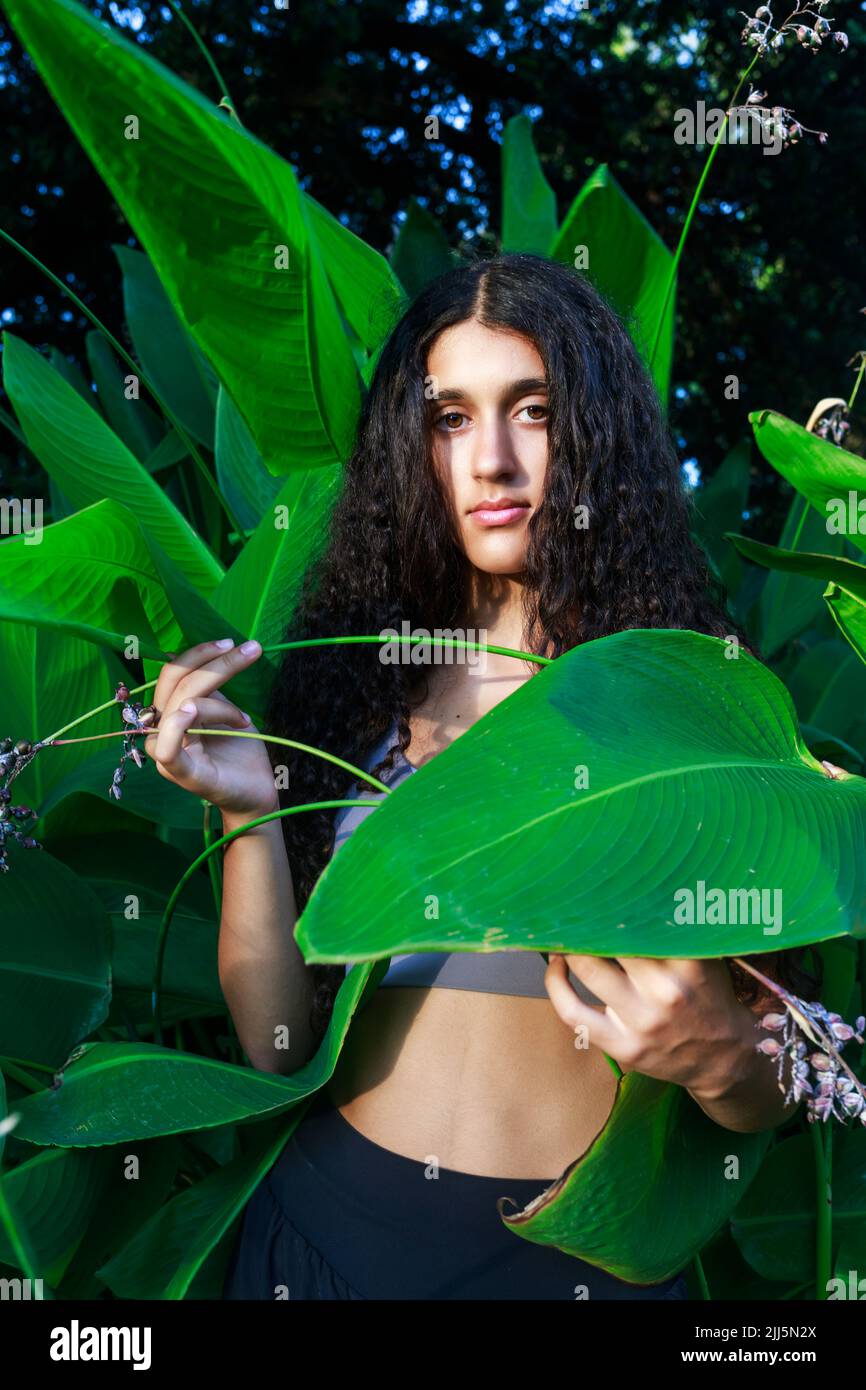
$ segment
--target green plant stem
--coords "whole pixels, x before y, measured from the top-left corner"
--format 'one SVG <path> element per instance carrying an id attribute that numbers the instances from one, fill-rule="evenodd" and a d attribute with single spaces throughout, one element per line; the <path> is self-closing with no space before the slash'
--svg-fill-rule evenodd
<path id="1" fill-rule="evenodd" d="M 692 1260 L 693 1271 L 697 1282 L 701 1292 L 701 1299 L 711 1301 L 711 1295 L 702 1262 L 699 1253 L 696 1253 Z"/>
<path id="2" fill-rule="evenodd" d="M 0 1071 L 14 1079 L 30 1091 L 35 1092 L 44 1089 L 43 1084 L 35 1080 L 14 1061 L 6 1056 L 0 1056 Z M 40 1070 L 51 1071 L 51 1068 L 40 1068 Z M 27 1065 L 36 1066 L 34 1062 Z"/>
<path id="3" fill-rule="evenodd" d="M 0 236 L 33 264 L 45 275 L 67 296 L 104 336 L 116 353 L 131 367 L 133 372 L 140 380 L 168 421 L 173 425 L 210 489 L 214 492 L 229 521 L 231 530 L 240 531 L 240 524 L 229 503 L 223 496 L 215 479 L 211 474 L 196 446 L 180 422 L 162 398 L 148 376 L 101 321 L 75 293 L 40 260 L 1 227 Z"/>
<path id="4" fill-rule="evenodd" d="M 794 1299 L 799 1295 L 812 1288 L 812 1281 L 810 1280 L 802 1284 L 797 1286 L 793 1289 L 779 1296 L 779 1301 L 788 1301 Z"/>
<path id="5" fill-rule="evenodd" d="M 857 396 L 864 373 L 864 369 L 866 369 L 866 351 L 861 356 L 860 366 L 852 392 L 848 402 L 848 411 L 852 409 Z"/>
<path id="6" fill-rule="evenodd" d="M 748 67 L 742 73 L 724 115 L 724 119 L 718 135 L 704 166 L 687 214 L 669 272 L 665 295 L 657 326 L 649 363 L 650 372 L 654 367 L 662 331 L 687 237 L 700 200 L 701 194 L 721 144 L 728 125 L 730 110 L 735 107 L 742 88 L 758 60 L 760 54 L 756 53 Z"/>
<path id="7" fill-rule="evenodd" d="M 795 534 L 790 546 L 790 550 L 796 550 L 803 529 L 810 505 L 807 499 L 803 499 L 803 506 Z"/>
<path id="8" fill-rule="evenodd" d="M 24 1276 L 35 1282 L 39 1277 L 36 1271 L 35 1260 L 30 1240 L 19 1228 L 6 1197 L 3 1174 L 0 1174 L 0 1228 L 4 1229 L 10 1246 L 13 1252 L 15 1265 L 23 1270 Z M 53 1296 L 49 1290 L 49 1298 Z"/>
<path id="9" fill-rule="evenodd" d="M 173 913 L 183 889 L 200 865 L 222 847 L 238 836 L 264 823 L 300 812 L 358 806 L 377 806 L 379 802 L 368 799 L 342 799 L 308 803 L 272 812 L 257 818 L 217 839 L 190 864 L 170 895 L 163 914 L 158 935 L 152 989 L 152 1011 L 156 1042 L 162 1043 L 160 1016 L 161 981 L 166 940 Z"/>
<path id="10" fill-rule="evenodd" d="M 362 643 L 382 645 L 394 641 L 412 643 L 425 643 L 467 649 L 489 651 L 544 665 L 553 664 L 553 659 L 515 649 L 479 643 L 470 643 L 456 639 L 438 639 L 411 636 L 381 637 L 378 633 L 358 636 L 354 635 L 301 640 L 264 647 L 263 654 L 279 651 L 300 649 L 330 645 L 345 645 Z M 41 742 L 49 744 L 58 740 L 60 736 L 89 718 L 107 709 L 118 707 L 118 701 L 113 697 L 63 726 Z M 155 687 L 158 678 L 149 681 L 130 689 L 130 697 Z"/>
<path id="11" fill-rule="evenodd" d="M 393 642 L 439 646 L 467 650 L 480 650 L 505 655 L 543 665 L 552 665 L 554 659 L 512 648 L 490 644 L 468 642 L 463 640 L 410 635 L 383 636 L 377 635 L 346 636 L 306 639 L 273 645 L 262 649 L 266 653 L 338 644 L 342 645 L 376 643 L 383 646 Z"/>
<path id="12" fill-rule="evenodd" d="M 193 725 L 185 732 L 189 734 L 198 733 L 221 737 L 235 737 L 259 740 L 297 749 L 332 763 L 353 774 L 356 779 L 365 781 L 379 790 L 389 792 L 389 788 L 371 774 L 336 756 L 309 745 L 282 737 L 249 731 L 224 729 L 211 729 Z M 69 739 L 55 740 L 53 746 L 64 746 L 89 741 L 95 741 L 128 736 L 122 729 L 101 734 Z"/>
<path id="13" fill-rule="evenodd" d="M 816 1122 L 810 1125 L 816 1183 L 816 1232 L 815 1287 L 814 1297 L 818 1300 L 826 1300 L 828 1296 L 828 1286 L 832 1273 L 832 1124 Z"/>
<path id="14" fill-rule="evenodd" d="M 221 918 L 222 893 L 222 884 L 219 866 L 215 856 L 209 856 L 207 860 L 217 921 Z M 206 849 L 210 847 L 214 839 L 214 832 L 212 828 L 212 816 L 213 804 L 203 798 L 204 813 L 203 818 L 203 840 Z"/>
<path id="15" fill-rule="evenodd" d="M 220 89 L 221 97 L 228 105 L 233 115 L 237 119 L 235 106 L 231 99 L 226 83 L 220 71 L 203 41 L 190 21 L 175 0 L 167 0 L 170 8 L 189 31 L 208 65 Z"/>

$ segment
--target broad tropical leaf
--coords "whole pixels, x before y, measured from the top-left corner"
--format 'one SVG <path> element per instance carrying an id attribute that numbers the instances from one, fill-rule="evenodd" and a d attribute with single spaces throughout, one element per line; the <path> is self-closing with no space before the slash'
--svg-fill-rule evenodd
<path id="1" fill-rule="evenodd" d="M 453 262 L 448 240 L 439 224 L 424 207 L 413 198 L 409 202 L 405 219 L 400 226 L 395 242 L 391 260 L 394 271 L 410 297 L 414 298 L 434 279 L 451 268 Z"/>
<path id="2" fill-rule="evenodd" d="M 587 276 L 624 319 L 645 362 L 649 364 L 661 317 L 673 256 L 632 200 L 627 196 L 606 165 L 601 165 L 582 187 L 565 218 L 549 254 L 554 259 L 573 267 L 580 249 L 585 247 L 588 257 Z M 663 403 L 667 401 L 673 352 L 675 286 L 664 314 L 652 375 Z"/>
<path id="3" fill-rule="evenodd" d="M 35 349 L 7 331 L 4 335 L 4 384 L 33 452 L 77 508 L 85 508 L 108 497 L 131 508 L 141 526 L 181 568 L 190 582 L 206 594 L 215 587 L 224 571 L 222 565 L 127 447 L 101 418 Z"/>
<path id="4" fill-rule="evenodd" d="M 772 569 L 814 580 L 826 585 L 824 597 L 839 628 L 860 658 L 866 662 L 866 567 L 843 557 L 788 550 L 762 544 L 741 536 L 731 536 L 732 541 L 746 558 Z"/>
<path id="5" fill-rule="evenodd" d="M 26 738 L 33 742 L 46 737 L 69 722 L 69 709 L 88 710 L 110 698 L 113 691 L 107 680 L 101 652 L 95 646 L 54 629 L 0 621 L 0 670 L 4 673 L 0 689 L 0 737 Z M 91 749 L 86 743 L 42 750 L 13 783 L 13 803 L 39 808 L 49 791 L 88 759 Z"/>
<path id="6" fill-rule="evenodd" d="M 775 567 L 762 588 L 757 607 L 757 613 L 762 655 L 768 660 L 779 654 L 788 643 L 810 629 L 825 629 L 830 636 L 831 628 L 818 589 L 797 571 Z M 822 516 L 800 496 L 794 496 L 780 539 L 779 548 L 792 553 L 796 551 L 812 552 L 818 549 L 830 551 L 833 555 L 842 556 L 843 537 L 827 535 Z"/>
<path id="7" fill-rule="evenodd" d="M 527 115 L 521 114 L 510 119 L 505 126 L 502 145 L 502 248 L 508 252 L 529 252 L 546 256 L 556 234 L 557 214 L 555 194 L 545 176 L 534 145 L 531 121 Z"/>
<path id="8" fill-rule="evenodd" d="M 16 1216 L 30 1233 L 37 1265 L 53 1285 L 59 1282 L 105 1198 L 115 1157 L 107 1150 L 89 1152 L 65 1149 L 52 1149 L 40 1153 L 17 1166 L 4 1176 L 4 1189 L 13 1204 Z M 20 1268 L 14 1247 L 0 1224 L 0 1263 Z"/>
<path id="9" fill-rule="evenodd" d="M 38 548 L 30 547 L 23 536 L 0 543 L 0 620 L 54 630 L 121 652 L 130 635 L 138 636 L 141 653 L 158 659 L 179 633 L 160 579 L 135 515 L 122 504 L 106 498 L 61 521 L 44 528 Z"/>
<path id="10" fill-rule="evenodd" d="M 128 219 L 178 315 L 233 398 L 252 433 L 267 468 L 275 474 L 342 460 L 351 445 L 361 398 L 358 373 L 291 166 L 187 84 L 71 0 L 7 0 L 7 15 L 65 117 Z"/>
<path id="11" fill-rule="evenodd" d="M 763 1277 L 802 1282 L 815 1275 L 815 1212 L 816 1190 L 811 1136 L 803 1134 L 785 1140 L 770 1151 L 754 1183 L 733 1212 L 732 1232 L 745 1258 Z M 833 1202 L 833 1251 L 845 1240 L 861 1231 L 866 1223 L 866 1131 L 854 1121 L 851 1130 L 837 1129 L 833 1152 L 832 1182 Z"/>
<path id="12" fill-rule="evenodd" d="M 749 490 L 751 449 L 749 441 L 742 441 L 731 450 L 713 475 L 694 496 L 693 528 L 700 543 L 709 555 L 729 594 L 736 595 L 742 575 L 742 567 L 736 552 L 725 538 L 725 533 L 738 530 L 742 523 Z"/>
<path id="13" fill-rule="evenodd" d="M 287 1076 L 234 1065 L 156 1045 L 142 1044 L 85 1043 L 66 1060 L 59 1088 L 42 1090 L 16 1104 L 20 1118 L 15 1137 L 40 1145 L 89 1146 L 124 1142 L 279 1115 L 329 1081 L 354 1015 L 363 1000 L 375 991 L 388 965 L 364 965 L 348 973 L 338 993 L 327 1032 L 313 1058 L 297 1072 Z"/>
<path id="14" fill-rule="evenodd" d="M 539 1244 L 550 1244 L 632 1283 L 655 1284 L 680 1272 L 722 1224 L 757 1173 L 773 1132 L 742 1133 L 728 1130 L 712 1121 L 682 1087 L 633 1072 L 619 1080 L 614 1107 L 604 1128 L 590 1146 L 559 1178 L 521 1212 L 500 1211 L 505 1223 L 519 1235 Z"/>
<path id="15" fill-rule="evenodd" d="M 341 311 L 366 351 L 373 354 L 377 351 L 405 304 L 405 296 L 392 268 L 381 254 L 349 230 L 309 193 L 303 192 L 302 200 L 312 237 Z"/>
<path id="16" fill-rule="evenodd" d="M 862 551 L 866 551 L 866 460 L 834 445 L 774 411 L 765 410 L 749 414 L 756 441 L 765 459 L 803 495 L 823 518 L 827 541 L 844 535 Z M 832 548 L 827 544 L 821 544 L 820 549 Z"/>
<path id="17" fill-rule="evenodd" d="M 216 400 L 218 384 L 208 363 L 176 313 L 149 258 L 142 252 L 123 245 L 114 245 L 123 278 L 124 313 L 137 358 L 164 402 L 194 439 L 213 450 Z"/>
<path id="18" fill-rule="evenodd" d="M 228 393 L 221 386 L 217 400 L 215 454 L 217 477 L 221 491 L 241 525 L 251 532 L 270 508 L 281 486 L 281 481 L 265 468 L 247 427 Z"/>
<path id="19" fill-rule="evenodd" d="M 824 730 L 834 736 L 866 752 L 866 665 L 847 643 L 835 637 L 817 643 L 806 652 L 786 678 L 786 684 L 794 699 L 802 722 Z"/>
<path id="20" fill-rule="evenodd" d="M 733 661 L 726 641 L 690 632 L 629 630 L 573 648 L 514 692 L 393 792 L 332 860 L 317 883 L 294 933 L 307 961 L 357 961 L 419 951 L 493 951 L 505 948 L 614 955 L 714 957 L 782 948 L 848 934 L 866 935 L 866 780 L 853 775 L 833 781 L 802 743 L 789 694 L 768 669 L 742 649 Z"/>
<path id="21" fill-rule="evenodd" d="M 288 478 L 212 597 L 214 608 L 237 630 L 257 639 L 265 646 L 280 642 L 297 598 L 302 577 L 326 540 L 330 513 L 340 490 L 342 469 L 335 467 L 295 472 Z"/>
<path id="22" fill-rule="evenodd" d="M 138 1143 L 132 1152 L 126 1144 L 120 1149 L 104 1148 L 90 1151 L 56 1150 L 50 1151 L 87 1159 L 96 1166 L 108 1159 L 108 1167 L 99 1202 L 75 1251 L 64 1272 L 58 1288 L 59 1297 L 63 1299 L 98 1299 L 104 1294 L 105 1284 L 96 1273 L 97 1268 L 130 1238 L 153 1215 L 159 1211 L 168 1197 L 179 1165 L 183 1158 L 181 1141 L 174 1136 Z M 132 1170 L 132 1160 L 138 1164 L 137 1170 Z"/>
<path id="23" fill-rule="evenodd" d="M 235 1220 L 281 1152 L 308 1108 L 303 1102 L 286 1115 L 270 1122 L 257 1124 L 248 1150 L 171 1200 L 145 1222 L 132 1238 L 99 1270 L 99 1276 L 119 1299 L 184 1299 L 202 1265 Z"/>
<path id="24" fill-rule="evenodd" d="M 46 851 L 13 845 L 9 850 L 11 869 L 0 881 L 0 987 L 4 1003 L 0 1016 L 0 1054 L 57 1068 L 75 1045 L 92 1033 L 106 1018 L 110 995 L 110 937 L 108 920 L 100 901 L 84 881 Z"/>
<path id="25" fill-rule="evenodd" d="M 126 377 L 133 374 L 126 363 L 121 367 L 120 361 L 102 333 L 94 331 L 86 335 L 85 342 L 88 362 L 97 387 L 99 404 L 112 430 L 141 463 L 145 464 L 159 445 L 165 434 L 165 427 L 144 399 L 128 398 Z"/>

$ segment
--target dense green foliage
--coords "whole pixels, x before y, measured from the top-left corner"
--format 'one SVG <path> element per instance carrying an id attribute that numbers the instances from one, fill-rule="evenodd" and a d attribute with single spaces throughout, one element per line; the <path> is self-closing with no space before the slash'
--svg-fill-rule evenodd
<path id="1" fill-rule="evenodd" d="M 12 1219 L 0 1226 L 0 1272 L 40 1273 L 56 1296 L 214 1297 L 243 1206 L 315 1091 L 330 1077 L 357 1011 L 379 984 L 393 950 L 526 948 L 712 956 L 767 950 L 760 923 L 713 930 L 667 921 L 673 889 L 696 878 L 779 888 L 786 904 L 781 946 L 810 945 L 824 966 L 824 1003 L 848 1018 L 863 1010 L 865 780 L 827 778 L 821 757 L 859 774 L 866 754 L 862 539 L 856 503 L 834 530 L 835 500 L 859 489 L 863 459 L 764 409 L 752 417 L 758 449 L 797 491 L 779 548 L 727 542 L 749 500 L 749 450 L 738 445 L 701 495 L 694 528 L 730 589 L 735 610 L 772 665 L 697 633 L 626 632 L 571 651 L 503 702 L 391 798 L 324 873 L 295 932 L 310 959 L 354 960 L 316 1057 L 288 1079 L 243 1066 L 215 974 L 219 878 L 197 869 L 175 906 L 173 890 L 210 835 L 210 812 L 147 767 L 128 776 L 119 806 L 109 793 L 118 742 L 43 747 L 12 785 L 36 812 L 41 851 L 11 841 L 0 885 L 0 1098 L 17 1121 L 5 1140 L 3 1187 Z M 105 731 L 113 686 L 152 683 L 168 651 L 223 633 L 277 643 L 301 574 L 321 541 L 376 350 L 403 300 L 447 261 L 448 233 L 415 207 L 388 258 L 349 231 L 302 187 L 294 168 L 222 110 L 70 0 L 6 0 L 17 33 L 144 249 L 118 247 L 126 320 L 141 392 L 129 392 L 129 368 L 99 328 L 83 340 L 91 385 L 60 353 L 44 355 L 7 330 L 2 360 L 14 431 L 51 480 L 52 520 L 34 546 L 25 533 L 0 542 L 0 733 L 41 740 L 93 710 L 86 732 Z M 866 1227 L 855 1177 L 866 1152 L 863 1125 L 837 1126 L 840 1219 L 824 1263 L 814 1261 L 813 1161 L 825 1162 L 818 1129 L 809 1148 L 801 1115 L 780 1133 L 735 1134 L 712 1123 L 681 1089 L 634 1074 L 620 1083 L 611 1120 L 532 1211 L 511 1220 L 517 1236 L 555 1244 L 636 1282 L 657 1282 L 701 1252 L 712 1296 L 791 1296 L 855 1265 Z M 666 399 L 674 355 L 671 252 L 606 164 L 584 171 L 558 205 L 523 115 L 504 128 L 501 245 L 571 260 L 576 244 L 589 247 L 589 274 L 621 312 Z M 275 668 L 264 659 L 226 691 L 259 721 Z M 507 880 L 477 874 L 464 842 L 501 856 Z M 118 1172 L 131 1149 L 148 1175 L 132 1199 Z M 150 999 L 155 954 L 170 924 L 159 991 L 160 1028 Z M 418 908 L 432 890 L 445 907 L 434 928 Z M 401 805 L 423 817 L 423 845 L 412 835 Z M 577 766 L 592 770 L 587 791 L 573 781 Z M 773 1181 L 782 1154 L 791 1186 Z M 739 1159 L 737 1183 L 723 1168 Z"/>

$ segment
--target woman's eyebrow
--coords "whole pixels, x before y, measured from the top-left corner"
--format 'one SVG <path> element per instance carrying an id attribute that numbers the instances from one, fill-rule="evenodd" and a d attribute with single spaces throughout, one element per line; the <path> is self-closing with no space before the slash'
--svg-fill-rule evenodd
<path id="1" fill-rule="evenodd" d="M 501 397 L 503 402 L 509 402 L 528 394 L 538 394 L 547 392 L 548 386 L 546 379 L 541 377 L 530 377 L 517 380 L 508 384 L 503 390 Z M 457 402 L 465 401 L 470 398 L 469 393 L 457 387 L 444 387 L 438 391 L 435 397 L 429 399 L 430 406 L 434 407 L 444 401 Z"/>

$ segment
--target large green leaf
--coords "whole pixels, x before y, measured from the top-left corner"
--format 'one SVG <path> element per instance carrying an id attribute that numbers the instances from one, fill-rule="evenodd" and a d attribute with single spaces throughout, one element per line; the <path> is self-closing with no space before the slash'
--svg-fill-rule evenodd
<path id="1" fill-rule="evenodd" d="M 751 450 L 749 441 L 742 441 L 731 450 L 713 475 L 694 496 L 693 528 L 700 543 L 709 555 L 729 594 L 735 594 L 739 588 L 742 567 L 736 552 L 725 539 L 725 533 L 738 530 L 742 523 L 749 490 Z"/>
<path id="2" fill-rule="evenodd" d="M 191 336 L 178 318 L 151 262 L 144 253 L 123 245 L 115 245 L 114 249 L 123 275 L 124 312 L 135 352 L 146 374 L 165 403 L 195 440 L 213 450 L 216 400 L 218 385 L 206 360 Z"/>
<path id="3" fill-rule="evenodd" d="M 728 1130 L 712 1121 L 682 1087 L 633 1072 L 618 1080 L 615 1103 L 605 1126 L 584 1154 L 521 1212 L 509 1213 L 502 1203 L 501 1215 L 511 1230 L 535 1243 L 550 1244 L 634 1284 L 656 1284 L 680 1272 L 722 1224 L 757 1172 L 773 1132 L 742 1133 Z"/>
<path id="4" fill-rule="evenodd" d="M 4 335 L 4 384 L 32 449 L 45 468 L 79 509 L 109 497 L 131 508 L 142 526 L 185 573 L 190 583 L 207 593 L 214 588 L 224 571 L 219 561 L 199 538 L 191 525 L 171 502 L 142 465 L 102 419 L 35 349 L 7 331 Z"/>
<path id="5" fill-rule="evenodd" d="M 104 1198 L 111 1165 L 109 1151 L 93 1152 L 51 1150 L 39 1154 L 15 1167 L 4 1179 L 4 1188 L 13 1205 L 16 1217 L 30 1233 L 38 1268 L 54 1283 L 61 1278 Z M 20 1268 L 14 1247 L 0 1225 L 0 1263 Z"/>
<path id="6" fill-rule="evenodd" d="M 137 520 L 125 505 L 106 499 L 42 530 L 39 547 L 29 547 L 22 536 L 0 543 L 0 620 L 54 630 L 66 637 L 74 636 L 120 652 L 130 636 L 138 636 L 141 653 L 158 658 L 164 650 L 171 650 L 178 631 L 159 576 Z"/>
<path id="7" fill-rule="evenodd" d="M 410 198 L 405 219 L 399 227 L 391 258 L 393 268 L 410 297 L 414 298 L 433 280 L 450 269 L 453 263 L 447 237 L 439 224 L 415 198 Z"/>
<path id="8" fill-rule="evenodd" d="M 52 840 L 50 851 L 86 879 L 108 913 L 112 929 L 113 1005 L 122 995 L 116 1015 L 117 1021 L 147 1024 L 151 1019 L 151 988 L 158 931 L 168 898 L 188 868 L 188 859 L 175 848 L 151 835 L 126 833 Z M 164 959 L 162 1014 L 165 1023 L 188 1017 L 224 1014 L 226 1007 L 219 981 L 215 943 L 218 933 L 210 882 L 204 869 L 184 887 L 183 900 L 174 911 Z"/>
<path id="9" fill-rule="evenodd" d="M 831 630 L 820 594 L 814 585 L 794 571 L 779 568 L 770 574 L 761 591 L 757 611 L 762 655 L 767 659 L 777 655 L 788 643 L 811 628 Z M 827 535 L 822 516 L 801 497 L 794 496 L 780 539 L 780 547 L 784 550 L 811 552 L 821 548 L 841 556 L 843 537 Z"/>
<path id="10" fill-rule="evenodd" d="M 8 1113 L 8 1109 L 6 1101 L 5 1079 L 1 1069 L 0 1072 L 0 1161 L 2 1161 L 8 1131 L 2 1122 L 7 1119 Z M 0 1172 L 0 1180 L 2 1180 L 2 1172 Z"/>
<path id="11" fill-rule="evenodd" d="M 97 1268 L 126 1243 L 166 1202 L 182 1155 L 181 1142 L 175 1135 L 138 1144 L 131 1153 L 128 1144 L 114 1150 L 108 1147 L 98 1150 L 51 1150 L 69 1159 L 85 1158 L 95 1166 L 108 1164 L 98 1205 L 91 1214 L 83 1235 L 63 1275 L 58 1291 L 61 1299 L 98 1299 L 104 1292 L 105 1285 L 96 1273 Z M 40 1211 L 33 1218 L 41 1225 L 44 1218 Z M 131 1162 L 137 1160 L 137 1169 L 133 1171 Z"/>
<path id="12" fill-rule="evenodd" d="M 556 234 L 557 214 L 555 194 L 545 176 L 534 145 L 531 121 L 527 115 L 521 114 L 510 119 L 505 126 L 502 145 L 502 247 L 506 252 L 529 252 L 541 255 L 547 254 Z"/>
<path id="13" fill-rule="evenodd" d="M 744 1256 L 763 1277 L 802 1282 L 815 1275 L 816 1186 L 811 1135 L 796 1135 L 770 1150 L 755 1181 L 734 1212 L 731 1229 Z M 854 1121 L 847 1131 L 837 1124 L 833 1154 L 832 1183 L 833 1204 L 833 1252 L 842 1241 L 866 1227 L 866 1131 Z"/>
<path id="14" fill-rule="evenodd" d="M 363 822 L 320 877 L 294 933 L 307 961 L 367 960 L 414 951 L 496 951 L 504 948 L 626 956 L 706 958 L 784 948 L 846 934 L 866 935 L 866 779 L 831 779 L 801 741 L 790 696 L 776 676 L 741 648 L 735 661 L 725 641 L 689 631 L 632 630 L 580 645 L 530 679 L 386 797 L 385 804 Z M 721 894 L 724 912 L 703 912 L 700 884 Z M 728 896 L 751 888 L 767 895 L 758 902 Z M 687 921 L 690 893 L 697 923 Z"/>
<path id="15" fill-rule="evenodd" d="M 51 346 L 48 353 L 50 363 L 76 391 L 85 400 L 99 413 L 99 404 L 95 393 L 77 364 L 68 358 L 55 347 Z"/>
<path id="16" fill-rule="evenodd" d="M 306 1112 L 307 1104 L 298 1104 L 289 1115 L 255 1127 L 248 1150 L 163 1206 L 98 1273 L 117 1298 L 183 1300 L 200 1268 L 239 1214 L 277 1158 Z"/>
<path id="17" fill-rule="evenodd" d="M 49 628 L 42 629 L 19 623 L 0 623 L 0 669 L 4 673 L 0 688 L 0 737 L 25 738 L 36 742 L 69 722 L 70 712 L 91 709 L 112 696 L 101 654 L 94 645 Z M 73 744 L 42 749 L 13 783 L 13 803 L 39 807 L 49 791 L 88 759 L 92 748 L 86 744 Z"/>
<path id="18" fill-rule="evenodd" d="M 237 404 L 256 441 L 265 464 L 275 474 L 341 460 L 351 447 L 360 401 L 358 373 L 291 166 L 187 84 L 71 0 L 7 0 L 8 16 L 56 101 L 146 250 L 174 307 Z"/>
<path id="19" fill-rule="evenodd" d="M 643 359 L 648 365 L 660 322 L 673 256 L 606 166 L 602 164 L 581 188 L 564 220 L 550 252 L 551 258 L 573 267 L 578 248 L 588 248 L 588 277 L 626 321 Z M 652 373 L 662 402 L 667 401 L 674 343 L 674 287 L 665 313 Z"/>
<path id="20" fill-rule="evenodd" d="M 110 993 L 110 939 L 108 919 L 98 898 L 83 880 L 44 850 L 14 846 L 9 850 L 10 872 L 0 876 L 0 990 L 4 1002 L 0 1014 L 0 1054 L 53 1067 L 59 1066 L 75 1045 L 97 1028 L 107 1016 Z"/>
<path id="21" fill-rule="evenodd" d="M 805 580 L 816 580 L 826 585 L 824 597 L 839 628 L 860 658 L 866 662 L 866 567 L 843 557 L 788 550 L 762 544 L 741 536 L 731 536 L 732 541 L 746 558 L 772 569 L 801 577 Z"/>
<path id="22" fill-rule="evenodd" d="M 216 469 L 220 489 L 244 529 L 253 530 L 270 507 L 280 489 L 281 481 L 265 468 L 247 427 L 227 392 L 221 386 L 218 397 L 216 419 Z"/>
<path id="23" fill-rule="evenodd" d="M 286 481 L 245 546 L 212 596 L 214 607 L 237 630 L 256 638 L 265 646 L 280 641 L 297 598 L 302 576 L 326 540 L 330 514 L 342 483 L 342 468 L 334 467 L 293 473 Z"/>
<path id="24" fill-rule="evenodd" d="M 785 682 L 793 697 L 802 722 L 820 728 L 866 752 L 866 666 L 848 644 L 836 638 L 815 643 L 801 658 L 793 670 L 786 675 Z"/>
<path id="25" fill-rule="evenodd" d="M 866 460 L 832 444 L 776 412 L 764 410 L 749 414 L 756 441 L 765 459 L 805 497 L 821 516 L 826 539 L 823 545 L 816 540 L 813 548 L 836 550 L 829 542 L 844 535 L 862 551 L 866 551 Z"/>
<path id="26" fill-rule="evenodd" d="M 405 296 L 392 268 L 381 254 L 353 233 L 306 191 L 301 195 L 307 219 L 330 283 L 343 314 L 366 351 L 372 353 L 378 349 L 405 304 Z"/>
<path id="27" fill-rule="evenodd" d="M 167 829 L 200 830 L 202 825 L 202 802 L 179 786 L 162 777 L 147 758 L 141 770 L 126 762 L 127 775 L 122 787 L 121 807 L 127 812 Z M 109 794 L 114 769 L 118 764 L 120 739 L 91 746 L 95 748 L 86 761 L 54 785 L 39 809 L 43 818 L 63 807 L 65 802 L 86 793 L 118 809 L 117 803 Z M 93 718 L 91 730 L 98 732 L 121 727 L 119 716 L 110 710 Z M 64 818 L 62 833 L 68 834 L 68 818 Z"/>
<path id="28" fill-rule="evenodd" d="M 315 1055 L 303 1068 L 288 1076 L 263 1072 L 155 1045 L 95 1043 L 84 1044 L 67 1059 L 58 1088 L 46 1089 L 19 1101 L 16 1137 L 34 1143 L 76 1147 L 117 1143 L 279 1115 L 324 1085 L 331 1077 L 354 1014 L 375 991 L 388 966 L 380 963 L 351 970 L 337 993 L 329 1027 Z"/>
<path id="29" fill-rule="evenodd" d="M 141 463 L 145 463 L 153 454 L 165 434 L 165 428 L 160 419 L 142 398 L 128 397 L 129 387 L 125 378 L 132 374 L 127 365 L 122 368 L 112 348 L 101 332 L 94 331 L 87 334 L 85 340 L 88 361 L 98 390 L 99 403 L 110 426 L 126 446 Z"/>
<path id="30" fill-rule="evenodd" d="M 214 601 L 217 590 L 207 599 L 193 587 L 182 572 L 146 533 L 145 540 L 170 602 L 180 633 L 183 648 L 224 637 L 231 637 L 237 643 L 243 642 L 251 633 L 240 630 L 218 608 Z M 275 671 L 270 658 L 262 654 L 254 664 L 234 676 L 221 688 L 228 698 L 250 713 L 254 722 L 262 717 Z M 148 658 L 143 661 L 145 679 L 156 679 L 163 663 Z"/>

